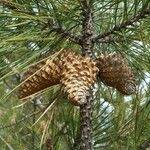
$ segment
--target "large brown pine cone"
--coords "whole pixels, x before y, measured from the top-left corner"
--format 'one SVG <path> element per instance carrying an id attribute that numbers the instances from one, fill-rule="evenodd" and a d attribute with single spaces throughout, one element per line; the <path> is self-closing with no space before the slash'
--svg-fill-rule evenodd
<path id="1" fill-rule="evenodd" d="M 113 53 L 107 54 L 109 53 L 104 53 L 106 54 L 102 54 L 97 58 L 96 62 L 99 69 L 99 76 L 102 82 L 109 86 L 114 87 L 120 92 L 125 95 L 130 95 L 134 93 L 135 93 L 136 89 L 135 77 L 128 64 L 126 60 L 121 57 L 121 55 Z"/>
<path id="2" fill-rule="evenodd" d="M 54 58 L 45 60 L 40 62 L 37 64 L 30 67 L 23 75 L 22 83 L 19 90 L 19 98 L 25 98 L 44 89 L 49 87 L 60 83 L 61 74 L 63 66 L 64 60 L 65 59 L 68 57 L 73 57 L 74 54 L 75 56 L 74 52 L 65 50 L 67 51 L 64 51 Z"/>
<path id="3" fill-rule="evenodd" d="M 97 66 L 96 68 L 96 63 L 94 62 L 89 58 L 78 56 L 76 56 L 65 60 L 64 67 L 63 65 L 63 70 L 61 79 L 61 83 L 63 91 L 68 94 L 68 99 L 75 105 L 81 105 L 86 103 L 86 97 L 89 96 L 90 96 L 90 92 L 93 85 L 96 79 L 96 74 L 98 70 Z"/>
<path id="4" fill-rule="evenodd" d="M 96 71 L 97 73 L 98 69 L 96 66 L 96 62 L 94 62 L 89 58 L 84 57 L 76 55 L 73 51 L 66 50 L 59 54 L 55 59 L 51 60 L 48 59 L 30 67 L 24 74 L 23 79 L 24 83 L 21 86 L 19 92 L 20 90 L 20 98 L 25 98 L 33 94 L 53 85 L 59 84 L 60 82 L 63 91 L 68 95 L 68 99 L 75 105 L 80 105 L 86 103 L 86 97 L 90 95 L 90 92 L 93 85 L 96 79 Z"/>

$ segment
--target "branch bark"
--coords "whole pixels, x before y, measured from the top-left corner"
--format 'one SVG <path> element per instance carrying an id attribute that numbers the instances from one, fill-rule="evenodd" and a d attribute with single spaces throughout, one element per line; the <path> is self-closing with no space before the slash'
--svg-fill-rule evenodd
<path id="1" fill-rule="evenodd" d="M 81 45 L 82 41 L 80 36 L 78 36 L 73 33 L 68 31 L 68 30 L 61 27 L 57 27 L 56 25 L 50 25 L 49 27 L 52 32 L 56 32 L 58 34 L 63 38 L 66 37 L 64 38 L 69 38 L 71 41 L 80 45 Z"/>
<path id="2" fill-rule="evenodd" d="M 115 32 L 120 31 L 123 29 L 127 28 L 129 25 L 133 26 L 135 22 L 136 22 L 141 19 L 147 17 L 145 16 L 150 14 L 150 9 L 146 9 L 146 10 L 142 12 L 138 15 L 132 18 L 131 19 L 121 23 L 120 25 L 116 25 L 114 28 L 107 32 L 105 32 L 101 34 L 94 37 L 93 36 L 93 40 L 92 38 L 93 42 L 97 42 L 101 39 L 105 39 L 104 38 L 113 34 L 115 34 Z"/>
<path id="3" fill-rule="evenodd" d="M 92 102 L 93 96 L 92 94 L 88 97 L 87 98 L 87 103 L 81 106 L 80 107 L 80 146 L 80 150 L 92 150 L 93 148 L 92 131 Z M 81 0 L 82 13 L 83 17 L 83 21 L 82 26 L 83 30 L 82 37 L 82 51 L 83 55 L 92 58 L 93 56 L 92 51 L 93 45 L 92 38 L 93 34 L 92 29 L 92 12 L 93 6 L 92 8 L 93 2 L 92 0 Z"/>
<path id="4" fill-rule="evenodd" d="M 92 51 L 93 45 L 92 38 L 93 34 L 92 23 L 93 22 L 92 17 L 92 6 L 93 8 L 92 4 L 92 0 L 81 0 L 82 11 L 83 19 L 82 26 L 83 30 L 82 43 L 82 51 L 84 56 L 87 56 L 92 58 L 93 56 Z"/>

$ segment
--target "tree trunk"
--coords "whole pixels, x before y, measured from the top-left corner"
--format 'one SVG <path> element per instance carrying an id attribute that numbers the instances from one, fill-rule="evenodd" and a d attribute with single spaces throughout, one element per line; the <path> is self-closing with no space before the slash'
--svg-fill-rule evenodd
<path id="1" fill-rule="evenodd" d="M 92 104 L 91 102 L 93 98 L 92 93 L 91 91 L 91 95 L 87 97 L 87 103 L 81 106 L 80 107 L 80 150 L 91 150 L 93 149 L 92 134 Z M 92 0 L 82 0 L 81 2 L 83 17 L 83 25 L 82 23 L 83 28 L 82 45 L 82 51 L 84 56 L 92 58 L 93 57 L 92 52 L 93 45 L 92 40 L 92 34 L 93 36 L 92 27 Z"/>

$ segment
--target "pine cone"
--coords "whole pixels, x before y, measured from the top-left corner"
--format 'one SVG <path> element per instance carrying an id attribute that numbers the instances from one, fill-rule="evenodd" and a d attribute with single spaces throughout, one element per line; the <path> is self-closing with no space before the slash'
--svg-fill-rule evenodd
<path id="1" fill-rule="evenodd" d="M 86 103 L 86 97 L 90 95 L 90 92 L 93 85 L 96 79 L 96 73 L 98 70 L 97 66 L 96 68 L 96 63 L 94 62 L 89 58 L 78 56 L 74 56 L 76 57 L 71 57 L 65 60 L 64 63 L 61 80 L 62 89 L 68 96 L 69 101 L 75 105 L 81 105 Z"/>
<path id="2" fill-rule="evenodd" d="M 96 62 L 94 62 L 89 58 L 84 57 L 75 55 L 76 54 L 72 51 L 68 51 L 66 50 L 59 54 L 58 57 L 51 61 L 48 59 L 39 63 L 38 64 L 31 67 L 25 72 L 23 80 L 25 82 L 21 85 L 20 90 L 20 97 L 18 98 L 25 98 L 31 95 L 48 87 L 60 83 L 63 91 L 68 95 L 68 99 L 75 105 L 81 105 L 85 103 L 86 103 L 86 97 L 90 95 L 90 92 L 93 85 L 96 79 L 96 72 L 99 70 L 96 66 Z"/>
<path id="3" fill-rule="evenodd" d="M 52 60 L 48 59 L 40 62 L 40 63 L 37 64 L 32 66 L 24 73 L 22 81 L 24 81 L 24 82 L 21 86 L 19 90 L 20 96 L 19 94 L 19 98 L 25 98 L 44 89 L 49 87 L 60 83 L 61 74 L 63 66 L 64 60 L 65 59 L 68 57 L 73 57 L 74 53 L 74 52 L 65 50 L 57 56 L 57 57 Z"/>
<path id="4" fill-rule="evenodd" d="M 136 90 L 135 77 L 131 69 L 128 65 L 127 61 L 121 57 L 121 55 L 113 53 L 107 54 L 106 52 L 105 54 L 101 54 L 97 59 L 96 61 L 99 69 L 99 76 L 102 82 L 103 82 L 107 85 L 113 87 L 115 87 L 118 91 L 122 93 L 122 94 L 129 95 L 133 94 Z"/>

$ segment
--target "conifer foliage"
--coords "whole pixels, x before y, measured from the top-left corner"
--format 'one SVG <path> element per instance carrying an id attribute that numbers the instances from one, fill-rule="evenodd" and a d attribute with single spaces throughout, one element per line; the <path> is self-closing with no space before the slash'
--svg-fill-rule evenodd
<path id="1" fill-rule="evenodd" d="M 150 69 L 149 62 L 150 9 L 149 0 L 104 0 L 102 1 L 96 0 L 0 0 L 0 101 L 0 149 L 22 149 L 37 150 L 41 149 L 68 150 L 114 150 L 118 149 L 123 150 L 127 149 L 136 150 L 149 148 L 150 114 L 150 91 L 149 75 Z M 29 98 L 30 101 L 21 102 L 23 101 Z M 123 95 L 131 95 L 128 97 Z M 18 101 L 18 94 L 20 99 Z M 106 85 L 105 87 L 102 82 Z"/>

